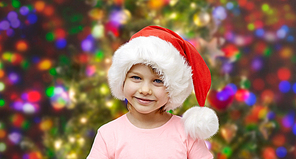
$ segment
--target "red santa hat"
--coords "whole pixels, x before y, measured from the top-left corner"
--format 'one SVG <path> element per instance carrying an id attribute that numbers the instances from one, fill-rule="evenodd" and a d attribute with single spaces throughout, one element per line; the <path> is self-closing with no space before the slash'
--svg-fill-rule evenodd
<path id="1" fill-rule="evenodd" d="M 157 26 L 148 26 L 136 33 L 131 37 L 130 41 L 124 44 L 116 50 L 113 57 L 111 66 L 108 75 L 108 81 L 113 95 L 117 98 L 123 100 L 125 99 L 123 92 L 123 85 L 127 73 L 133 65 L 141 63 L 142 64 L 146 64 L 154 68 L 161 76 L 167 89 L 169 96 L 169 100 L 165 107 L 165 110 L 172 110 L 181 106 L 186 98 L 191 94 L 194 86 L 195 95 L 198 102 L 201 107 L 196 106 L 189 109 L 184 113 L 182 118 L 184 122 L 185 131 L 193 138 L 205 139 L 210 137 L 215 134 L 218 130 L 219 125 L 217 116 L 213 110 L 206 107 L 203 107 L 209 90 L 211 85 L 211 73 L 205 62 L 193 45 L 183 39 L 176 33 L 168 29 Z"/>

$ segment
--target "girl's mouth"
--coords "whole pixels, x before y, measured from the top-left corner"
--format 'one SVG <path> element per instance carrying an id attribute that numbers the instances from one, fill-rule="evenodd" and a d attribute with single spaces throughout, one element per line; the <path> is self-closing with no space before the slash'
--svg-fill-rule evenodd
<path id="1" fill-rule="evenodd" d="M 154 100 L 147 99 L 139 98 L 135 97 L 140 104 L 146 105 L 152 103 Z"/>

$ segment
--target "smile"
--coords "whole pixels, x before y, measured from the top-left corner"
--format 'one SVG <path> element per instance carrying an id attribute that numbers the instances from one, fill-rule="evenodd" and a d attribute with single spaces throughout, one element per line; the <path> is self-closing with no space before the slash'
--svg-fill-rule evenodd
<path id="1" fill-rule="evenodd" d="M 135 97 L 136 100 L 137 98 L 138 103 L 144 105 L 150 104 L 150 103 L 154 102 L 154 100 L 139 98 Z"/>

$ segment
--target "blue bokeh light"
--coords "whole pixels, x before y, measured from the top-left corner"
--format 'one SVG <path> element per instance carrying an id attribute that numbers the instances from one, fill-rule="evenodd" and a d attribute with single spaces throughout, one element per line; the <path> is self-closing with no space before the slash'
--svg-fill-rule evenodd
<path id="1" fill-rule="evenodd" d="M 261 27 L 259 30 L 258 28 L 255 32 L 256 36 L 261 37 L 263 37 L 265 33 L 265 32 Z"/>
<path id="2" fill-rule="evenodd" d="M 56 39 L 55 45 L 57 48 L 62 49 L 66 47 L 67 43 L 68 42 L 64 39 L 58 39 L 57 41 Z"/>
<path id="3" fill-rule="evenodd" d="M 295 113 L 293 112 L 288 113 L 284 118 L 283 116 L 282 122 L 283 126 L 287 128 L 291 128 L 293 126 L 295 117 Z"/>
<path id="4" fill-rule="evenodd" d="M 296 134 L 296 122 L 293 126 L 292 131 L 295 136 Z"/>
<path id="5" fill-rule="evenodd" d="M 234 6 L 232 2 L 228 2 L 226 5 L 226 8 L 229 10 L 233 9 Z"/>
<path id="6" fill-rule="evenodd" d="M 279 90 L 283 93 L 285 93 L 289 92 L 290 88 L 291 88 L 291 84 L 287 81 L 281 81 L 279 85 Z"/>
<path id="7" fill-rule="evenodd" d="M 296 95 L 296 83 L 294 83 L 293 86 L 293 91 Z"/>
<path id="8" fill-rule="evenodd" d="M 256 95 L 254 93 L 250 92 L 248 97 L 245 101 L 246 104 L 250 106 L 254 105 L 256 102 Z"/>
<path id="9" fill-rule="evenodd" d="M 279 147 L 276 149 L 276 153 L 278 157 L 282 158 L 286 156 L 287 152 L 287 151 L 285 147 Z"/>
<path id="10" fill-rule="evenodd" d="M 20 11 L 20 14 L 25 15 L 27 15 L 29 12 L 29 8 L 26 6 L 22 6 L 24 7 L 21 7 L 19 11 Z"/>
<path id="11" fill-rule="evenodd" d="M 37 22 L 37 18 L 38 19 L 36 14 L 30 13 L 32 14 L 29 14 L 27 18 L 30 24 L 33 24 Z"/>
<path id="12" fill-rule="evenodd" d="M 18 18 L 16 17 L 18 17 L 16 12 L 14 11 L 12 11 L 8 13 L 7 18 L 9 21 L 13 21 L 14 20 Z"/>

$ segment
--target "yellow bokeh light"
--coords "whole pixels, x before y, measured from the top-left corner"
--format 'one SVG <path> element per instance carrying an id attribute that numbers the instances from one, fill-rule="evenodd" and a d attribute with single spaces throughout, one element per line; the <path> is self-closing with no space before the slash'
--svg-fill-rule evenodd
<path id="1" fill-rule="evenodd" d="M 41 130 L 46 131 L 52 128 L 53 122 L 49 119 L 47 119 L 41 122 L 39 127 L 40 127 Z"/>
<path id="2" fill-rule="evenodd" d="M 39 70 L 47 70 L 51 68 L 52 64 L 52 62 L 50 60 L 46 59 L 44 60 L 42 60 L 38 65 Z"/>
<path id="3" fill-rule="evenodd" d="M 88 121 L 87 120 L 85 117 L 82 117 L 80 120 L 81 123 L 84 124 Z"/>
<path id="4" fill-rule="evenodd" d="M 61 148 L 62 144 L 62 141 L 60 140 L 58 140 L 54 142 L 54 146 L 56 150 L 57 148 L 57 150 Z"/>
<path id="5" fill-rule="evenodd" d="M 106 104 L 107 107 L 111 108 L 113 106 L 113 102 L 111 101 L 107 101 Z"/>

